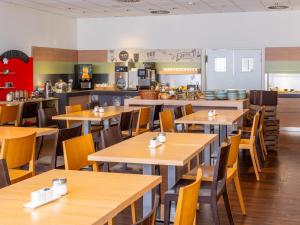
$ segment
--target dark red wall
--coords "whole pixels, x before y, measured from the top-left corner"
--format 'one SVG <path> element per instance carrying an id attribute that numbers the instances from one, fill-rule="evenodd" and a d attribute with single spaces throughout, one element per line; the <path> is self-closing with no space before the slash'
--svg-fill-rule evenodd
<path id="1" fill-rule="evenodd" d="M 18 59 L 10 59 L 8 64 L 7 65 L 3 64 L 2 59 L 0 62 L 0 87 L 4 86 L 4 82 L 13 82 L 14 88 L 12 89 L 2 89 L 0 88 L 0 100 L 5 100 L 6 98 L 6 94 L 11 91 L 20 90 L 26 90 L 30 92 L 33 91 L 33 58 L 30 58 L 29 62 L 28 63 L 24 63 L 24 62 Z M 4 69 L 9 69 L 12 74 L 4 75 L 2 73 Z"/>

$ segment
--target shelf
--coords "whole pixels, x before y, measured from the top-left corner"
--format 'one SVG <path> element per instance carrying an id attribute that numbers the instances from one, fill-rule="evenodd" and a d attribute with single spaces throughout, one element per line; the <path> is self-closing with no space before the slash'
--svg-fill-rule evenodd
<path id="1" fill-rule="evenodd" d="M 0 72 L 0 75 L 4 75 L 17 74 L 15 72 L 3 73 L 5 72 Z"/>
<path id="2" fill-rule="evenodd" d="M 16 87 L 0 87 L 0 89 L 14 89 Z"/>
<path id="3" fill-rule="evenodd" d="M 187 72 L 183 71 L 179 72 L 181 71 L 176 72 L 166 71 L 159 71 L 159 75 L 202 75 L 198 72 L 200 71 L 191 72 Z"/>

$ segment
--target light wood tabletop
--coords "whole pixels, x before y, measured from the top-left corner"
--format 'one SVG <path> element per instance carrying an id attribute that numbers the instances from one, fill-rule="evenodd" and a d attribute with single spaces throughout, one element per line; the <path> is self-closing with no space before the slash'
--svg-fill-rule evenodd
<path id="1" fill-rule="evenodd" d="M 193 124 L 214 125 L 232 125 L 249 112 L 249 109 L 245 109 L 241 110 L 237 110 L 216 110 L 216 115 L 211 117 L 208 116 L 208 111 L 210 110 L 201 110 L 185 116 L 176 120 L 175 119 L 175 123 L 180 124 Z"/>
<path id="2" fill-rule="evenodd" d="M 84 171 L 53 170 L 42 174 L 10 186 L 0 190 L 0 224 L 13 225 L 19 224 L 26 225 L 38 224 L 49 225 L 97 225 L 104 224 L 142 196 L 146 192 L 151 190 L 161 182 L 161 177 L 157 176 L 151 176 L 128 174 L 107 173 Z M 52 179 L 61 177 L 67 178 L 69 193 L 61 198 L 53 202 L 33 210 L 23 208 L 23 204 L 30 201 L 30 192 L 43 188 L 51 186 Z"/>
<path id="3" fill-rule="evenodd" d="M 148 146 L 151 138 L 157 136 L 157 133 L 148 132 L 117 144 L 88 156 L 89 161 L 112 162 L 117 162 L 130 163 L 154 165 L 162 165 L 183 166 L 189 162 L 193 158 L 201 152 L 204 148 L 215 140 L 217 136 L 216 134 L 185 134 L 179 133 L 167 134 L 167 141 L 160 146 L 154 149 L 150 149 Z"/>
<path id="4" fill-rule="evenodd" d="M 136 111 L 140 109 L 140 107 L 117 106 L 116 106 L 107 106 L 109 107 L 104 107 L 104 111 L 103 113 L 95 112 L 92 110 L 85 110 L 77 112 L 59 115 L 52 117 L 53 120 L 64 120 L 83 121 L 101 121 L 110 119 L 118 116 L 123 112 L 132 111 Z"/>
<path id="5" fill-rule="evenodd" d="M 42 136 L 55 134 L 58 130 L 57 128 L 46 128 L 28 127 L 22 127 L 4 126 L 0 126 L 0 140 L 11 138 L 16 138 L 28 135 L 33 133 L 36 132 L 37 137 Z"/>

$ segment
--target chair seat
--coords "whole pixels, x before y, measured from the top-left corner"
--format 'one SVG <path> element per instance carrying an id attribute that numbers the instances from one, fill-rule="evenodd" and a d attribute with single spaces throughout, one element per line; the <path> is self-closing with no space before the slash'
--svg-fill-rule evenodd
<path id="1" fill-rule="evenodd" d="M 198 133 L 199 132 L 203 133 L 201 132 L 204 132 L 204 128 L 203 125 L 191 124 L 193 125 L 189 125 L 188 128 L 188 132 L 193 132 L 191 133 L 196 132 Z"/>
<path id="2" fill-rule="evenodd" d="M 139 130 L 139 134 L 140 134 L 150 131 L 150 129 L 146 128 L 140 128 Z M 136 129 L 137 128 L 133 128 L 132 133 L 133 136 L 137 136 L 138 135 Z"/>
<path id="3" fill-rule="evenodd" d="M 212 182 L 213 178 L 213 175 L 214 171 L 213 166 L 208 166 L 204 165 L 205 166 L 200 166 L 201 170 L 202 168 L 202 181 Z M 186 179 L 195 180 L 197 173 L 197 169 L 200 167 L 195 167 L 187 173 L 183 175 L 183 179 Z M 237 169 L 235 168 L 227 168 L 227 180 L 231 178 L 237 171 Z"/>
<path id="4" fill-rule="evenodd" d="M 8 170 L 10 179 L 12 184 L 29 178 L 32 177 L 32 172 L 30 171 L 14 169 L 10 169 Z"/>
<path id="5" fill-rule="evenodd" d="M 169 197 L 175 197 L 176 195 L 176 200 L 179 193 L 179 189 L 182 187 L 189 185 L 194 182 L 193 180 L 185 179 L 180 179 L 174 186 L 165 192 L 165 195 Z M 200 200 L 201 202 L 201 198 L 206 199 L 211 197 L 211 182 L 207 182 L 203 181 L 205 182 L 201 182 L 201 185 L 199 195 Z M 222 185 L 218 185 L 217 192 L 217 196 L 220 196 L 223 190 L 222 187 Z"/>

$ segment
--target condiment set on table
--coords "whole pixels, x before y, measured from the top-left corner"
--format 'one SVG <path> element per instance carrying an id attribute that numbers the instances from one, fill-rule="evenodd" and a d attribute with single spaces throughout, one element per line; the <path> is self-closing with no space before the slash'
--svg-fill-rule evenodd
<path id="1" fill-rule="evenodd" d="M 208 117 L 213 117 L 217 115 L 216 110 L 209 110 L 208 113 Z"/>
<path id="2" fill-rule="evenodd" d="M 104 113 L 104 108 L 103 107 L 95 106 L 93 110 L 95 113 Z"/>
<path id="3" fill-rule="evenodd" d="M 161 145 L 166 142 L 166 134 L 162 132 L 158 134 L 158 136 L 151 139 L 150 141 L 149 148 L 152 149 L 153 149 Z"/>
<path id="4" fill-rule="evenodd" d="M 66 178 L 56 178 L 58 179 L 53 179 L 51 188 L 45 188 L 35 191 L 31 193 L 31 202 L 24 204 L 24 207 L 27 208 L 34 209 L 51 202 L 56 200 L 60 198 L 68 193 L 67 180 Z"/>

